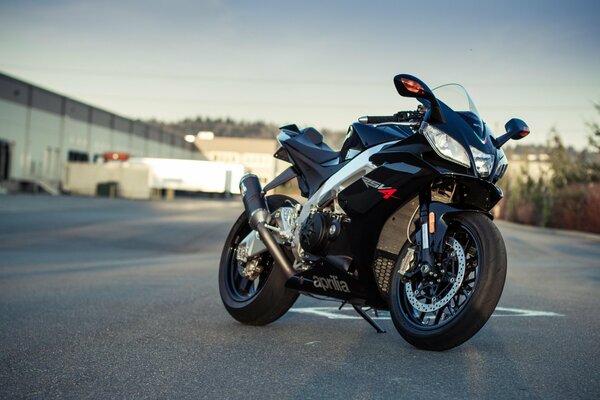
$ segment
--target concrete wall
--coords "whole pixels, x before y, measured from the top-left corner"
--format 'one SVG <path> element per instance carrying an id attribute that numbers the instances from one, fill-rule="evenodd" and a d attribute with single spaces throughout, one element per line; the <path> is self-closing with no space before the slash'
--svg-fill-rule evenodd
<path id="1" fill-rule="evenodd" d="M 63 184 L 63 188 L 70 193 L 79 195 L 92 196 L 96 195 L 96 188 L 99 183 L 113 182 L 117 182 L 119 188 L 117 194 L 118 197 L 133 199 L 149 199 L 151 195 L 150 178 L 150 170 L 148 166 L 144 165 L 132 165 L 128 163 L 115 163 L 97 164 L 66 163 L 64 170 Z"/>

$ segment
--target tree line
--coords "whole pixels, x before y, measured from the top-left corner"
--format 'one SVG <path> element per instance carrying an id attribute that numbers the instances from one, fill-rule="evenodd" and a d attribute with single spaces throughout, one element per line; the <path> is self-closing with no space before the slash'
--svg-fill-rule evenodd
<path id="1" fill-rule="evenodd" d="M 148 122 L 174 132 L 179 132 L 183 135 L 188 134 L 195 134 L 200 131 L 212 131 L 216 136 L 231 137 L 245 137 L 274 139 L 277 135 L 279 131 L 279 125 L 262 121 L 241 121 L 230 118 L 214 118 L 198 116 L 194 118 L 188 118 L 169 123 L 153 119 Z M 324 136 L 326 141 L 331 147 L 336 148 L 340 147 L 344 138 L 345 132 L 328 130 L 320 130 Z"/>

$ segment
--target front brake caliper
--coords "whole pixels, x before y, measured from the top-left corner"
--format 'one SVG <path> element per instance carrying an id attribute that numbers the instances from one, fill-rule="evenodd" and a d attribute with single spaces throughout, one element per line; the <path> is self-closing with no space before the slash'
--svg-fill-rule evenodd
<path id="1" fill-rule="evenodd" d="M 411 279 L 414 272 L 414 266 L 416 265 L 416 261 L 415 252 L 414 248 L 409 247 L 406 254 L 401 261 L 400 267 L 398 273 L 402 282 L 405 283 Z"/>

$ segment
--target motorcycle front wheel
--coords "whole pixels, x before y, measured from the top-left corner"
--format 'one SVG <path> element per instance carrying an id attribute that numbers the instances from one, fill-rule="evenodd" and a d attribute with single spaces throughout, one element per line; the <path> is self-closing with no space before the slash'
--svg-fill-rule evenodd
<path id="1" fill-rule="evenodd" d="M 468 340 L 480 330 L 492 314 L 501 296 L 506 276 L 507 261 L 505 245 L 500 232 L 491 220 L 483 214 L 471 212 L 453 215 L 447 222 L 449 227 L 444 242 L 444 252 L 438 260 L 440 272 L 438 276 L 419 273 L 409 282 L 402 282 L 398 272 L 412 245 L 407 242 L 401 251 L 399 259 L 394 271 L 389 300 L 390 312 L 394 325 L 402 337 L 411 344 L 420 349 L 442 351 L 458 346 Z"/>
<path id="2" fill-rule="evenodd" d="M 221 256 L 219 272 L 219 288 L 221 300 L 229 314 L 239 322 L 250 325 L 266 325 L 276 320 L 286 313 L 299 296 L 298 292 L 285 287 L 287 278 L 280 266 L 275 263 L 271 255 L 267 252 L 263 253 L 257 261 L 262 270 L 259 276 L 253 280 L 247 279 L 241 272 L 242 267 L 236 257 L 237 248 L 240 243 L 252 230 L 248 222 L 248 217 L 244 211 L 240 216 L 232 228 L 226 240 Z M 282 195 L 273 195 L 266 198 L 270 213 L 285 205 L 292 206 L 298 202 L 293 199 Z"/>

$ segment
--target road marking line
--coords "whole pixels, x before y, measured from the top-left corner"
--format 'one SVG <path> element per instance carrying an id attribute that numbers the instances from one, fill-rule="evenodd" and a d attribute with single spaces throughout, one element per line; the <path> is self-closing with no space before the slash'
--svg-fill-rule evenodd
<path id="1" fill-rule="evenodd" d="M 302 314 L 312 314 L 330 319 L 349 320 L 362 319 L 362 317 L 343 313 L 346 311 L 353 311 L 349 309 L 339 311 L 337 307 L 300 307 L 290 309 L 290 311 Z M 561 317 L 565 315 L 547 311 L 532 310 L 513 308 L 497 307 L 493 315 L 491 316 L 502 317 Z M 379 311 L 380 316 L 378 317 L 372 316 L 373 319 L 386 320 L 390 320 L 389 312 L 385 311 Z"/>
<path id="2" fill-rule="evenodd" d="M 494 312 L 493 316 L 514 316 L 533 317 L 541 316 L 556 317 L 562 317 L 565 315 L 557 313 L 546 311 L 532 310 L 512 308 L 498 307 L 497 306 L 496 311 L 511 313 L 513 314 L 500 314 L 496 315 L 496 312 Z"/>

